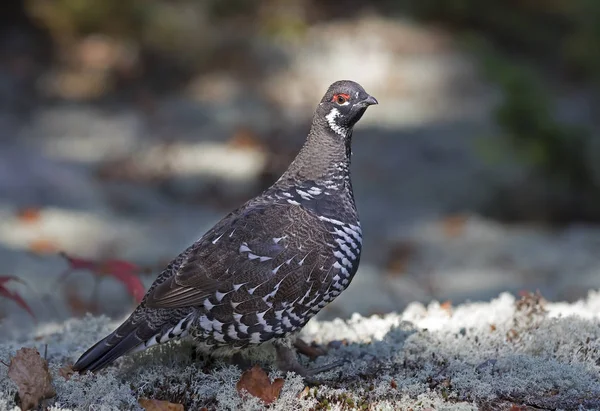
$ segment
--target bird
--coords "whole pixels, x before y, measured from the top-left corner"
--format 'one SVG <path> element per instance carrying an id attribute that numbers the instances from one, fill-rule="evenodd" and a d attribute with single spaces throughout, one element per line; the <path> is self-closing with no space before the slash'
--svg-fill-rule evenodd
<path id="1" fill-rule="evenodd" d="M 226 216 L 167 265 L 150 287 L 137 308 L 117 329 L 84 352 L 72 367 L 76 372 L 98 371 L 122 356 L 179 338 L 191 338 L 200 352 L 210 354 L 225 353 L 230 354 L 266 343 L 275 346 L 275 364 L 282 372 L 294 372 L 307 379 L 340 365 L 335 363 L 309 369 L 299 363 L 294 345 L 300 331 L 311 318 L 343 292 L 350 284 L 359 266 L 363 237 L 353 192 L 350 171 L 353 128 L 369 107 L 379 102 L 359 84 L 349 80 L 340 80 L 330 85 L 314 112 L 311 128 L 303 146 L 288 168 L 273 185 Z"/>

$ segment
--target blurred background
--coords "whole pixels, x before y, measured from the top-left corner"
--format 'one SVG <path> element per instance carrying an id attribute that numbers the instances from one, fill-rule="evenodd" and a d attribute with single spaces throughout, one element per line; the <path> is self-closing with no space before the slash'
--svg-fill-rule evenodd
<path id="1" fill-rule="evenodd" d="M 353 143 L 353 183 L 366 238 L 361 268 L 350 288 L 319 315 L 325 318 L 402 310 L 408 302 L 437 300 L 449 304 L 493 298 L 503 291 L 539 290 L 548 299 L 573 301 L 600 287 L 600 165 L 598 85 L 600 80 L 600 2 L 593 0 L 488 0 L 483 8 L 478 0 L 263 1 L 253 0 L 18 0 L 7 2 L 0 13 L 0 317 L 0 334 L 8 335 L 36 322 L 59 321 L 88 312 L 113 316 L 126 314 L 164 265 L 227 213 L 270 185 L 283 172 L 304 141 L 314 108 L 329 84 L 340 79 L 354 79 L 379 100 L 358 124 Z"/>

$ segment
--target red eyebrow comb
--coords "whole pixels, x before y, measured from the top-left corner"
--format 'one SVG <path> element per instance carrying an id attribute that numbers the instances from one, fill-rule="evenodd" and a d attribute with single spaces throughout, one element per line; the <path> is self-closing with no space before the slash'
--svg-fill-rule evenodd
<path id="1" fill-rule="evenodd" d="M 343 93 L 338 93 L 333 96 L 331 101 L 335 101 L 338 97 L 342 97 L 346 100 L 349 100 L 350 98 L 351 97 L 347 94 Z"/>

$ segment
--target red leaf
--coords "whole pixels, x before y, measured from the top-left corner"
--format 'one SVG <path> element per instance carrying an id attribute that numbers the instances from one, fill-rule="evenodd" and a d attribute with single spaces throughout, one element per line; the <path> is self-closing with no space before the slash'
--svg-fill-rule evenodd
<path id="1" fill-rule="evenodd" d="M 123 273 L 136 273 L 139 271 L 139 267 L 136 265 L 127 261 L 121 260 L 108 260 L 102 264 L 102 270 L 107 274 L 118 272 Z"/>
<path id="2" fill-rule="evenodd" d="M 63 252 L 59 254 L 68 261 L 69 269 L 62 274 L 59 280 L 63 280 L 72 272 L 78 270 L 86 270 L 99 277 L 106 276 L 114 277 L 126 287 L 127 291 L 134 299 L 138 303 L 141 301 L 145 293 L 145 288 L 139 277 L 140 268 L 136 265 L 127 261 L 121 260 L 108 260 L 101 262 L 87 259 L 72 257 Z"/>
<path id="3" fill-rule="evenodd" d="M 32 318 L 36 319 L 35 315 L 29 306 L 21 296 L 17 293 L 6 288 L 4 284 L 10 281 L 13 281 L 25 284 L 25 282 L 18 278 L 13 276 L 0 276 L 0 296 L 4 297 L 8 299 L 12 300 L 29 313 L 32 317 Z"/>
<path id="4" fill-rule="evenodd" d="M 60 252 L 59 255 L 67 260 L 70 270 L 94 270 L 97 264 L 95 261 L 79 258 L 72 257 L 63 252 Z"/>
<path id="5" fill-rule="evenodd" d="M 140 279 L 138 274 L 140 270 L 138 266 L 129 262 L 120 260 L 108 260 L 102 266 L 101 271 L 112 276 L 124 284 L 129 294 L 134 298 L 137 303 L 141 302 L 146 291 L 144 286 Z"/>

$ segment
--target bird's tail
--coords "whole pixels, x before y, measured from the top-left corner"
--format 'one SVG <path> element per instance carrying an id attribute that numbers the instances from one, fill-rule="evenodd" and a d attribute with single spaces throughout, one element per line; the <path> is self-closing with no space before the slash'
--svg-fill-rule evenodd
<path id="1" fill-rule="evenodd" d="M 167 342 L 172 339 L 185 336 L 191 321 L 191 317 L 185 317 L 174 325 L 168 323 L 149 321 L 148 313 L 141 314 L 136 311 L 120 326 L 113 332 L 87 350 L 74 364 L 73 369 L 79 372 L 90 371 L 94 372 L 105 367 L 120 357 L 128 353 L 141 351 L 154 345 Z"/>

